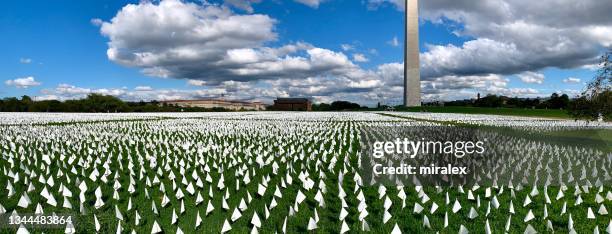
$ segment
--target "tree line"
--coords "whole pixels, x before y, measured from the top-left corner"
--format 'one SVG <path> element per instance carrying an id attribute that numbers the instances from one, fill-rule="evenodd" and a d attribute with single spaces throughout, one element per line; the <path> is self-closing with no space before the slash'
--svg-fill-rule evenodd
<path id="1" fill-rule="evenodd" d="M 313 104 L 312 106 L 312 110 L 315 111 L 343 111 L 358 110 L 362 110 L 369 109 L 366 107 L 362 107 L 361 105 L 347 101 L 335 101 L 330 104 L 326 103 Z"/>
<path id="2" fill-rule="evenodd" d="M 541 109 L 567 109 L 572 101 L 567 94 L 560 94 L 554 93 L 548 98 L 524 98 L 501 96 L 490 94 L 481 98 L 473 100 L 461 100 L 446 102 L 444 102 L 444 106 L 464 106 L 477 107 L 500 108 L 518 108 Z M 427 105 L 439 105 L 439 103 L 431 103 Z"/>
<path id="3" fill-rule="evenodd" d="M 200 112 L 223 111 L 229 111 L 223 108 L 212 108 L 212 109 L 193 107 L 180 107 L 156 101 L 146 102 L 142 101 L 138 102 L 125 102 L 118 98 L 113 96 L 93 93 L 82 99 L 61 101 L 55 100 L 46 100 L 36 101 L 28 96 L 23 96 L 19 99 L 15 97 L 5 98 L 0 101 L 0 112 L 78 112 L 101 113 L 128 112 Z"/>

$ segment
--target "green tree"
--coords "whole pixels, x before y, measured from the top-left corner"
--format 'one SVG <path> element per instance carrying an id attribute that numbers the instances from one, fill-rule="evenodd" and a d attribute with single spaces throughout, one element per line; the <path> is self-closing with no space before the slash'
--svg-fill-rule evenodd
<path id="1" fill-rule="evenodd" d="M 9 97 L 11 98 L 5 98 L 3 102 L 3 107 L 2 111 L 7 112 L 19 112 L 20 110 L 20 102 L 17 98 L 13 97 Z"/>
<path id="2" fill-rule="evenodd" d="M 319 104 L 313 104 L 312 107 L 313 111 L 329 111 L 331 110 L 331 106 L 329 104 L 325 103 L 321 103 Z"/>
<path id="3" fill-rule="evenodd" d="M 571 103 L 569 113 L 576 118 L 598 119 L 601 115 L 604 119 L 608 120 L 612 119 L 612 48 L 603 54 L 600 61 L 600 67 L 596 75 L 592 81 L 587 84 L 586 88 L 579 98 L 578 98 Z"/>
<path id="4" fill-rule="evenodd" d="M 90 112 L 124 112 L 129 111 L 128 105 L 119 99 L 113 96 L 107 95 L 102 95 L 93 93 L 88 95 L 85 99 L 80 100 L 81 104 L 85 111 Z"/>
<path id="5" fill-rule="evenodd" d="M 554 109 L 565 109 L 568 107 L 569 103 L 569 98 L 567 94 L 560 95 L 556 93 L 553 93 L 550 98 L 546 103 L 545 105 L 549 108 Z"/>
<path id="6" fill-rule="evenodd" d="M 26 112 L 30 110 L 32 105 L 35 102 L 29 96 L 25 95 L 21 97 L 19 111 Z"/>
<path id="7" fill-rule="evenodd" d="M 501 107 L 503 103 L 503 100 L 498 96 L 489 94 L 485 97 L 481 98 L 475 102 L 475 106 L 480 107 Z"/>
<path id="8" fill-rule="evenodd" d="M 353 110 L 360 109 L 361 107 L 359 104 L 346 101 L 333 101 L 331 105 L 331 110 L 339 111 L 342 110 Z"/>

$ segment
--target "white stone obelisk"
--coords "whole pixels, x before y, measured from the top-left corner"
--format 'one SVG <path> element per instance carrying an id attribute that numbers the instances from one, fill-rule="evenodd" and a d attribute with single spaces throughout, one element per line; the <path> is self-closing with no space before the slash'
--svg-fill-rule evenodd
<path id="1" fill-rule="evenodd" d="M 405 9 L 406 15 L 405 20 L 406 28 L 405 32 L 404 51 L 404 105 L 410 107 L 421 106 L 420 78 L 419 47 L 419 28 L 418 5 L 418 0 L 406 0 Z"/>

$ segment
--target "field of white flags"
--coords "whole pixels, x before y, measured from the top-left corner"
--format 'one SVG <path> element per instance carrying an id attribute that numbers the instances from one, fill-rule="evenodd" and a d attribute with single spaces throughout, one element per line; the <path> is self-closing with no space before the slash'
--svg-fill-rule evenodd
<path id="1" fill-rule="evenodd" d="M 612 165 L 612 124 L 590 122 L 481 115 L 406 113 L 345 112 L 340 113 L 260 112 L 236 112 L 232 113 L 59 114 L 0 113 L 0 215 L 0 233 L 7 233 L 286 233 L 553 233 L 612 233 Z M 398 183 L 376 183 L 364 174 L 369 139 L 401 133 L 423 133 L 434 128 L 447 130 L 430 133 L 426 136 L 451 139 L 462 134 L 489 139 L 490 153 L 473 164 L 488 172 L 451 185 L 427 184 L 420 186 Z M 37 214 L 72 217 L 65 225 L 42 226 L 34 221 L 9 224 L 10 217 L 36 217 Z M 491 180 L 503 177 L 511 180 Z"/>

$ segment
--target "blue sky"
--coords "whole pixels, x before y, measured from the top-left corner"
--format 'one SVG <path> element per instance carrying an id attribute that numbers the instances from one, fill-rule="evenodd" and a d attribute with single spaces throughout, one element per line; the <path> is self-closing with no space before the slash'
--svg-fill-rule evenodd
<path id="1" fill-rule="evenodd" d="M 346 0 L 258 1 L 248 0 L 183 2 L 176 0 L 163 2 L 115 1 L 8 1 L 0 11 L 0 44 L 3 52 L 0 56 L 0 97 L 28 95 L 42 99 L 63 99 L 80 98 L 91 92 L 114 95 L 126 100 L 183 99 L 225 96 L 229 98 L 268 101 L 279 96 L 307 96 L 319 101 L 346 99 L 370 105 L 379 101 L 395 103 L 401 98 L 403 25 L 402 0 Z M 522 9 L 521 1 L 496 1 L 511 10 L 489 16 L 496 4 L 478 4 L 471 1 L 452 1 L 435 0 L 421 3 L 421 56 L 423 100 L 448 100 L 473 97 L 477 93 L 492 93 L 525 97 L 544 96 L 560 90 L 574 96 L 593 75 L 597 56 L 612 44 L 610 19 L 587 17 L 591 9 L 610 9 L 610 4 L 585 0 L 584 13 L 571 22 L 562 22 L 553 14 L 542 15 Z M 156 19 L 146 15 L 148 11 L 164 17 Z M 287 46 L 293 46 L 290 52 L 278 52 Z M 112 49 L 118 52 L 112 56 L 107 52 Z M 563 47 L 569 43 L 573 45 L 572 50 Z M 227 27 L 236 24 L 245 27 Z"/>

